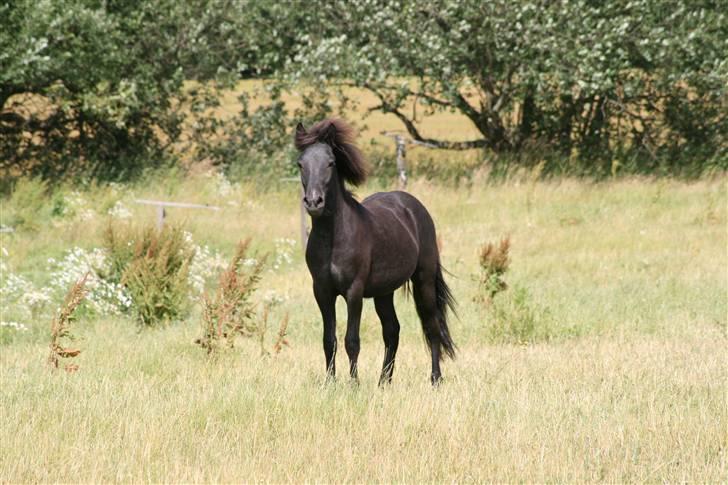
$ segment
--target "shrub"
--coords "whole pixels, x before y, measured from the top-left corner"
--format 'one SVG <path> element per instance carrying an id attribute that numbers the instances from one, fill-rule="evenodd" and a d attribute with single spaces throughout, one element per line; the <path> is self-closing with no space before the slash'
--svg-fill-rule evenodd
<path id="1" fill-rule="evenodd" d="M 508 298 L 497 300 L 489 309 L 486 324 L 486 333 L 489 340 L 496 343 L 511 343 L 524 344 L 539 341 L 550 340 L 554 335 L 554 331 L 549 310 L 533 304 L 530 300 L 530 295 L 525 288 L 517 287 L 513 292 L 509 292 Z"/>
<path id="2" fill-rule="evenodd" d="M 135 231 L 129 228 L 125 230 L 112 226 L 108 227 L 105 234 L 105 244 L 109 253 L 110 265 L 107 279 L 119 282 L 126 287 L 132 302 L 132 309 L 141 324 L 147 326 L 174 321 L 184 316 L 189 309 L 189 287 L 188 273 L 194 250 L 180 227 L 167 225 L 161 231 L 151 226 Z"/>
<path id="3" fill-rule="evenodd" d="M 507 285 L 503 278 L 504 274 L 508 269 L 510 262 L 509 254 L 510 244 L 510 237 L 504 237 L 498 244 L 489 242 L 481 246 L 479 260 L 481 270 L 480 281 L 480 293 L 476 299 L 487 302 L 490 302 L 497 293 L 506 289 Z"/>
<path id="4" fill-rule="evenodd" d="M 220 275 L 218 289 L 213 297 L 206 293 L 203 297 L 203 308 L 202 319 L 203 335 L 195 341 L 210 353 L 214 352 L 219 348 L 221 340 L 225 340 L 228 347 L 233 348 L 235 338 L 239 335 L 248 337 L 256 335 L 262 338 L 265 329 L 256 323 L 254 307 L 251 298 L 261 277 L 264 260 L 246 259 L 246 254 L 250 243 L 249 239 L 239 243 L 235 253 L 227 269 Z"/>
<path id="5" fill-rule="evenodd" d="M 11 196 L 7 202 L 3 201 L 3 209 L 0 216 L 0 225 L 5 226 L 22 229 L 35 230 L 39 229 L 39 217 L 42 217 L 42 213 L 48 192 L 47 184 L 38 178 L 29 178 L 25 177 L 19 179 L 15 184 Z"/>

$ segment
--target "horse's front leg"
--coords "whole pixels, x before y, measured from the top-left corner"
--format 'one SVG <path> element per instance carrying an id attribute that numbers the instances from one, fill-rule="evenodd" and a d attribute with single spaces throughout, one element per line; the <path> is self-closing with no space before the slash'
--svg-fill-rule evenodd
<path id="1" fill-rule="evenodd" d="M 353 286 L 347 293 L 346 297 L 348 313 L 347 326 L 347 330 L 345 338 L 345 346 L 350 364 L 350 375 L 352 379 L 358 380 L 357 362 L 360 349 L 360 325 L 362 306 L 363 293 L 362 289 Z"/>
<path id="2" fill-rule="evenodd" d="M 335 357 L 337 344 L 336 333 L 336 310 L 335 308 L 336 294 L 324 285 L 318 285 L 314 282 L 314 295 L 321 313 L 323 322 L 323 346 L 325 355 L 327 378 L 332 379 L 335 377 Z"/>

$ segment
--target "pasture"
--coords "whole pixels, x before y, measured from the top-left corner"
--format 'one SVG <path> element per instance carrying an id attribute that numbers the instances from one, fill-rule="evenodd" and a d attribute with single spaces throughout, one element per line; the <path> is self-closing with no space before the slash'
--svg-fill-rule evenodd
<path id="1" fill-rule="evenodd" d="M 255 299 L 271 302 L 271 326 L 287 312 L 289 348 L 262 357 L 259 343 L 250 338 L 210 359 L 193 341 L 200 334 L 199 305 L 186 320 L 162 328 L 140 329 L 130 317 L 87 313 L 72 325 L 80 353 L 77 372 L 52 371 L 46 363 L 50 321 L 45 312 L 24 321 L 25 331 L 3 326 L 0 355 L 0 482 L 255 482 L 420 482 L 671 481 L 724 482 L 727 477 L 726 327 L 727 323 L 726 179 L 683 182 L 669 180 L 629 179 L 600 183 L 572 180 L 538 182 L 527 178 L 492 185 L 476 178 L 471 186 L 454 188 L 416 180 L 409 189 L 428 207 L 437 225 L 446 277 L 459 303 L 459 317 L 449 324 L 459 351 L 457 360 L 443 362 L 444 383 L 435 390 L 429 384 L 429 358 L 411 299 L 398 292 L 394 301 L 403 327 L 393 384 L 377 388 L 383 349 L 380 327 L 370 300 L 364 303 L 359 387 L 349 384 L 344 351 L 338 352 L 339 375 L 335 384 L 325 384 L 320 318 L 299 244 L 288 240 L 298 237 L 298 187 L 294 184 L 265 191 L 204 175 L 186 177 L 167 175 L 130 185 L 61 189 L 60 198 L 74 200 L 74 210 L 54 211 L 54 200 L 38 201 L 26 229 L 2 234 L 3 274 L 21 274 L 37 288 L 51 285 L 48 259 L 61 260 L 73 248 L 100 248 L 101 234 L 119 203 L 135 221 L 154 221 L 154 209 L 133 204 L 133 198 L 153 198 L 219 205 L 221 212 L 169 210 L 168 221 L 183 225 L 195 242 L 228 257 L 239 239 L 252 236 L 254 251 L 270 255 Z M 511 237 L 511 267 L 505 277 L 509 287 L 488 306 L 478 302 L 478 251 L 481 243 Z M 3 215 L 22 213 L 28 200 L 3 200 Z M 337 306 L 339 346 L 343 351 L 344 304 Z M 357 192 L 360 198 L 381 188 L 373 182 Z M 271 328 L 263 345 L 269 348 L 277 328 Z M 2 321 L 15 310 L 7 306 Z"/>

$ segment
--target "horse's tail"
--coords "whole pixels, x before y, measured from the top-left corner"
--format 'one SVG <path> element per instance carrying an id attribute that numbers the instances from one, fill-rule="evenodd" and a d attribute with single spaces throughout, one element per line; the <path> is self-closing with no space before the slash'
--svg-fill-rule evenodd
<path id="1" fill-rule="evenodd" d="M 451 359 L 455 358 L 456 347 L 450 335 L 447 323 L 447 315 L 448 307 L 457 317 L 456 308 L 456 302 L 449 287 L 445 281 L 443 275 L 443 269 L 438 260 L 435 278 L 435 288 L 437 315 L 435 319 L 439 336 L 441 350 Z M 428 344 L 432 343 L 428 337 Z"/>

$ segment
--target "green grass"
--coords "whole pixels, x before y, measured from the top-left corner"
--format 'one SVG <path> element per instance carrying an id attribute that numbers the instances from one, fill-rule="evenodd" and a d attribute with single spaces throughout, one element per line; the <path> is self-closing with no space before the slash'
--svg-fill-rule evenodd
<path id="1" fill-rule="evenodd" d="M 291 263 L 263 273 L 258 298 L 273 290 L 285 300 L 273 310 L 272 321 L 289 311 L 289 347 L 276 356 L 261 357 L 258 342 L 247 340 L 212 360 L 192 341 L 202 333 L 197 316 L 165 328 L 139 331 L 131 319 L 96 317 L 77 322 L 78 373 L 51 372 L 47 365 L 49 321 L 38 320 L 0 346 L 0 480 L 7 482 L 151 481 L 180 482 L 251 481 L 393 482 L 452 481 L 673 481 L 724 482 L 727 478 L 726 325 L 728 282 L 725 179 L 687 183 L 632 179 L 596 184 L 573 180 L 495 185 L 478 182 L 459 190 L 416 181 L 410 189 L 431 211 L 438 227 L 444 265 L 454 275 L 447 278 L 459 303 L 460 319 L 452 321 L 452 334 L 460 349 L 458 360 L 444 364 L 445 383 L 435 391 L 429 385 L 429 364 L 412 301 L 399 294 L 395 300 L 403 330 L 393 384 L 383 390 L 376 387 L 384 349 L 373 305 L 366 302 L 362 321 L 361 386 L 352 386 L 342 374 L 335 385 L 324 385 L 320 319 L 310 289 L 310 279 L 298 247 Z M 258 253 L 274 251 L 274 239 L 298 237 L 297 186 L 261 193 L 246 185 L 223 197 L 211 179 L 168 177 L 123 189 L 93 188 L 81 193 L 92 208 L 124 200 L 139 220 L 154 220 L 154 209 L 129 203 L 134 196 L 216 204 L 224 208 L 221 212 L 169 210 L 169 220 L 183 223 L 197 241 L 231 254 L 238 240 L 250 236 Z M 33 228 L 1 236 L 10 268 L 41 285 L 46 283 L 46 260 L 74 246 L 100 247 L 105 216 L 78 221 L 41 210 Z M 496 296 L 492 307 L 477 303 L 479 246 L 510 234 L 512 264 L 505 277 L 510 289 Z M 339 338 L 343 338 L 345 306 L 339 303 Z M 3 202 L 3 218 L 15 210 L 10 199 Z M 341 351 L 338 369 L 345 369 L 346 355 Z M 361 197 L 380 188 L 369 186 L 359 192 Z"/>

